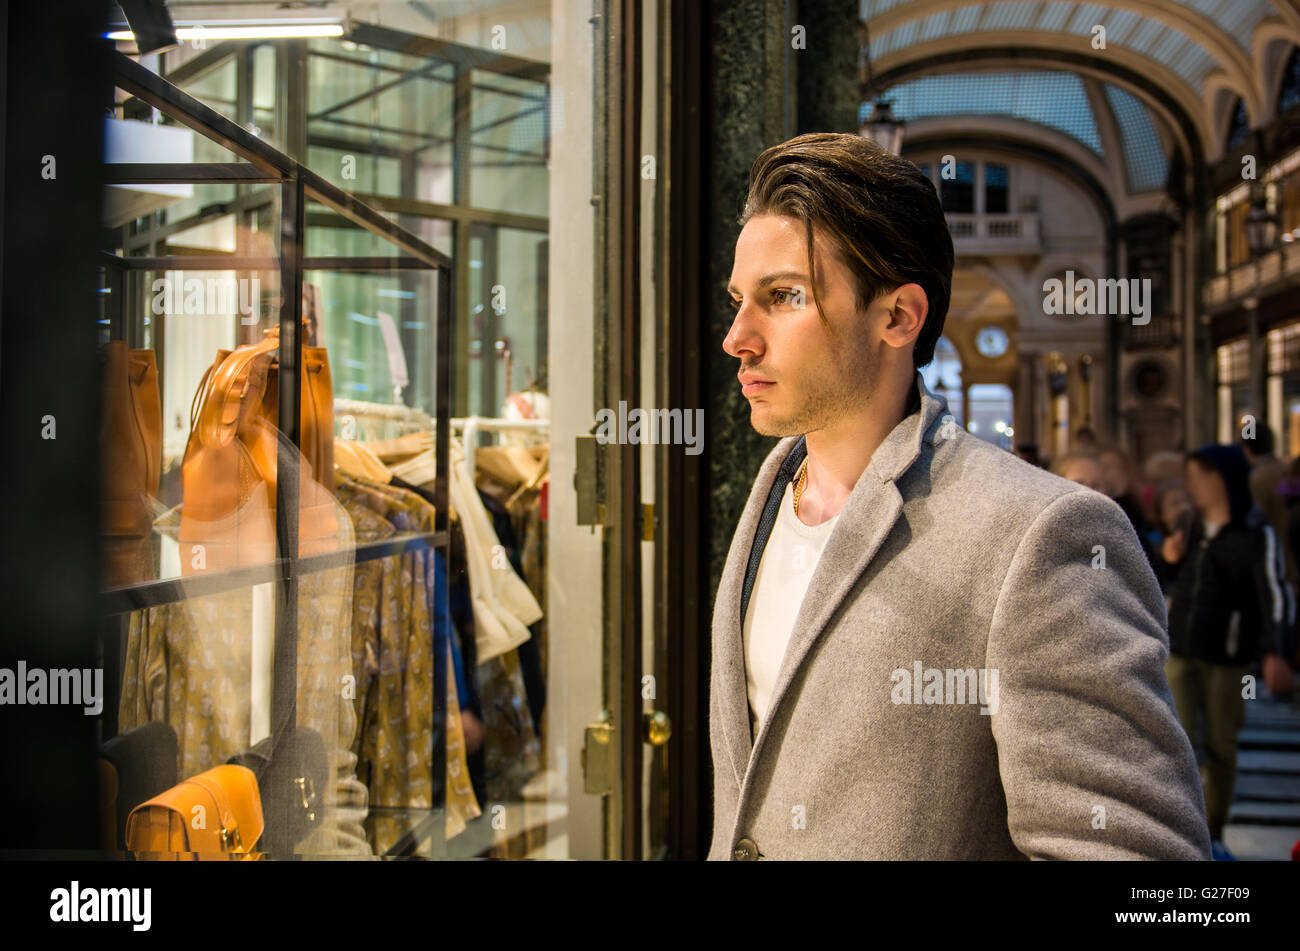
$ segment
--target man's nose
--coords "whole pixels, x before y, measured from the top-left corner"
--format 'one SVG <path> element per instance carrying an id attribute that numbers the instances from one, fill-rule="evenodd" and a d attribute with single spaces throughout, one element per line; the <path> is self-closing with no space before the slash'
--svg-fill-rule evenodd
<path id="1" fill-rule="evenodd" d="M 723 345 L 724 352 L 733 357 L 740 357 L 744 352 L 761 353 L 761 338 L 758 337 L 750 323 L 747 311 L 747 305 L 743 305 L 737 311 L 727 334 L 724 338 Z"/>

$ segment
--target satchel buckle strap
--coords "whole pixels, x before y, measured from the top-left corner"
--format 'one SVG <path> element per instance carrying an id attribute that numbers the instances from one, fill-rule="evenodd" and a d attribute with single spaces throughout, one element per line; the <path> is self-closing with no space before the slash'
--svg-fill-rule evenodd
<path id="1" fill-rule="evenodd" d="M 316 799 L 316 792 L 312 780 L 308 777 L 295 777 L 294 782 L 298 789 L 301 800 L 301 806 L 309 822 L 315 823 L 316 815 L 313 805 Z"/>
<path id="2" fill-rule="evenodd" d="M 243 848 L 242 841 L 237 826 L 232 826 L 228 828 L 223 826 L 220 830 L 219 835 L 221 845 L 223 850 L 229 852 L 242 852 Z"/>
<path id="3" fill-rule="evenodd" d="M 201 774 L 187 781 L 199 786 L 207 792 L 212 802 L 216 807 L 221 828 L 219 834 L 224 849 L 229 847 L 225 844 L 233 837 L 233 841 L 239 842 L 238 826 L 228 794 L 218 783 L 212 782 L 205 775 Z"/>

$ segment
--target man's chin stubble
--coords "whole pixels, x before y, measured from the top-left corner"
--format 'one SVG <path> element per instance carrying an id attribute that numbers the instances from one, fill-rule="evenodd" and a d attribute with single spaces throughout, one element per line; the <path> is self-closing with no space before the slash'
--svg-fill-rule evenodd
<path id="1" fill-rule="evenodd" d="M 751 404 L 751 424 L 757 433 L 764 436 L 782 438 L 801 435 L 819 428 L 814 421 L 800 416 L 776 418 L 759 412 L 757 404 Z"/>
<path id="2" fill-rule="evenodd" d="M 843 414 L 857 409 L 869 401 L 876 390 L 876 382 L 872 376 L 865 376 L 870 382 L 862 388 L 841 385 L 824 392 L 815 392 L 807 397 L 804 405 L 793 413 L 778 417 L 771 414 L 770 403 L 766 415 L 757 409 L 764 403 L 751 403 L 751 424 L 759 435 L 782 438 L 809 434 L 828 427 L 837 421 Z"/>

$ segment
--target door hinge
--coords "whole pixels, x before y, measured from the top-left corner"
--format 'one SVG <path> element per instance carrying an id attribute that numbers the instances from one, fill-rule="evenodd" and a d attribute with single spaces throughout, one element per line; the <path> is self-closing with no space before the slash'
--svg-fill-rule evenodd
<path id="1" fill-rule="evenodd" d="M 580 435 L 576 437 L 574 486 L 576 494 L 576 525 L 605 525 L 606 506 L 602 491 L 606 445 L 599 442 L 594 435 Z"/>
<path id="2" fill-rule="evenodd" d="M 581 761 L 584 777 L 584 792 L 601 796 L 615 792 L 619 764 L 617 735 L 608 710 L 604 711 L 598 721 L 586 727 L 581 755 Z"/>

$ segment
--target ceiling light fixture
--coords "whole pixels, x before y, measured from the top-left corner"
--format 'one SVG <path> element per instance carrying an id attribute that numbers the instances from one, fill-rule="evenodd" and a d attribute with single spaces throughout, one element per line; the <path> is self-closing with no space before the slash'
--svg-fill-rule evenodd
<path id="1" fill-rule="evenodd" d="M 236 40 L 341 37 L 345 32 L 342 22 L 336 19 L 325 21 L 279 19 L 281 20 L 252 20 L 216 22 L 208 24 L 198 23 L 183 25 L 177 24 L 176 33 L 177 39 L 183 42 L 197 40 Z M 120 30 L 107 33 L 105 38 L 116 41 L 134 41 L 134 34 L 128 30 Z"/>

